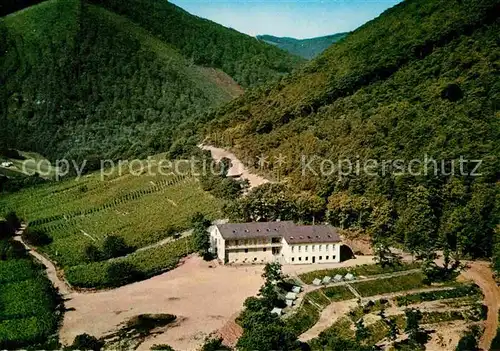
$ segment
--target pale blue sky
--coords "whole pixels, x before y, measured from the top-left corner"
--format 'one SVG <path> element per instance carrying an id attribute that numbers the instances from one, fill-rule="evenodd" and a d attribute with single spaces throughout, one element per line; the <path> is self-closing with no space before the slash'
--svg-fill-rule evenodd
<path id="1" fill-rule="evenodd" d="M 298 38 L 309 38 L 354 30 L 361 25 L 376 17 L 385 10 L 402 1 L 400 0 L 171 0 L 171 2 L 198 16 L 212 20 L 225 26 L 253 36 L 260 34 L 269 34 L 277 36 L 288 36 Z"/>

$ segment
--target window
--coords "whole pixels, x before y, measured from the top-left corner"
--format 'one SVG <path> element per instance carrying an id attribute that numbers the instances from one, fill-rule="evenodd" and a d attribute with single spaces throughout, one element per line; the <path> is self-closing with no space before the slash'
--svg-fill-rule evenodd
<path id="1" fill-rule="evenodd" d="M 326 256 L 326 260 L 330 259 L 329 258 L 329 256 Z"/>
<path id="2" fill-rule="evenodd" d="M 315 252 L 315 245 L 312 245 L 312 252 Z"/>
<path id="3" fill-rule="evenodd" d="M 268 249 L 264 248 L 263 251 L 266 252 L 267 250 Z"/>
<path id="4" fill-rule="evenodd" d="M 335 260 L 336 256 L 334 255 L 333 254 L 332 259 Z"/>
<path id="5" fill-rule="evenodd" d="M 319 256 L 319 260 L 322 260 L 322 256 Z"/>
<path id="6" fill-rule="evenodd" d="M 304 251 L 307 252 L 308 252 L 308 246 L 306 246 L 308 245 L 304 246 Z"/>
<path id="7" fill-rule="evenodd" d="M 294 253 L 294 246 L 291 246 L 291 252 Z"/>
<path id="8" fill-rule="evenodd" d="M 245 253 L 248 253 L 248 249 L 245 249 Z"/>
<path id="9" fill-rule="evenodd" d="M 306 257 L 305 260 L 308 261 L 308 258 L 310 257 Z"/>
<path id="10" fill-rule="evenodd" d="M 237 246 L 239 245 L 239 241 L 237 239 L 235 242 L 236 247 Z"/>
<path id="11" fill-rule="evenodd" d="M 298 251 L 300 254 L 301 250 L 301 246 L 298 246 Z"/>
<path id="12" fill-rule="evenodd" d="M 293 258 L 292 256 L 291 261 L 294 262 L 295 260 L 294 256 Z"/>
<path id="13" fill-rule="evenodd" d="M 323 245 L 319 245 L 319 250 L 321 253 Z"/>
<path id="14" fill-rule="evenodd" d="M 299 261 L 302 261 L 302 257 L 299 257 Z"/>

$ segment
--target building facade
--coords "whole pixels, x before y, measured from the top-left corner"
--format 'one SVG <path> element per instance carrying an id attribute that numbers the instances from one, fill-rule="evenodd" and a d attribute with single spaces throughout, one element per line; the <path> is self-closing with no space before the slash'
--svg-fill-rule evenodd
<path id="1" fill-rule="evenodd" d="M 340 263 L 340 254 L 341 240 L 336 228 L 325 225 L 298 225 L 288 221 L 282 222 L 261 222 L 225 224 L 212 226 L 210 231 L 211 251 L 222 262 L 232 264 L 264 263 L 277 261 L 286 264 Z"/>

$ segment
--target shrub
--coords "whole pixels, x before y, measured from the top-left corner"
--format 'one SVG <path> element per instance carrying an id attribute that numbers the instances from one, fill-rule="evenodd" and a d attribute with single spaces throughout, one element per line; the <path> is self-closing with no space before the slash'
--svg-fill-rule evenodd
<path id="1" fill-rule="evenodd" d="M 175 351 L 170 345 L 164 344 L 154 344 L 151 348 L 151 350 L 158 350 L 171 351 Z"/>
<path id="2" fill-rule="evenodd" d="M 92 262 L 96 262 L 101 260 L 103 255 L 102 254 L 100 250 L 96 246 L 92 244 L 89 244 L 85 246 L 84 250 L 84 254 L 86 261 L 90 263 Z"/>
<path id="3" fill-rule="evenodd" d="M 11 241 L 0 240 L 0 261 L 4 261 L 8 260 L 26 258 L 26 252 L 25 248 L 23 244 L 17 241 L 9 240 Z"/>
<path id="4" fill-rule="evenodd" d="M 49 244 L 52 242 L 52 238 L 50 237 L 44 232 L 40 230 L 36 229 L 26 228 L 27 229 L 23 232 L 22 237 L 24 241 L 25 242 L 30 245 L 37 246 L 44 246 Z"/>
<path id="5" fill-rule="evenodd" d="M 106 273 L 106 279 L 109 285 L 114 287 L 124 285 L 137 280 L 141 279 L 142 274 L 137 270 L 135 266 L 130 263 L 126 262 L 111 262 L 107 268 Z"/>
<path id="6" fill-rule="evenodd" d="M 85 350 L 100 351 L 104 345 L 104 343 L 95 337 L 88 334 L 83 334 L 76 336 L 72 345 L 71 344 L 71 349 L 76 350 Z"/>
<path id="7" fill-rule="evenodd" d="M 11 226 L 10 226 L 6 220 L 1 220 L 0 223 L 0 240 L 7 239 L 13 236 L 14 235 L 14 231 Z"/>
<path id="8" fill-rule="evenodd" d="M 108 236 L 105 240 L 103 246 L 103 254 L 106 259 L 108 259 L 123 256 L 133 251 L 132 248 L 127 245 L 122 237 L 114 236 Z"/>
<path id="9" fill-rule="evenodd" d="M 14 211 L 10 211 L 5 215 L 5 219 L 7 223 L 12 229 L 14 231 L 15 231 L 20 228 L 21 224 L 21 222 L 19 218 L 15 212 Z"/>

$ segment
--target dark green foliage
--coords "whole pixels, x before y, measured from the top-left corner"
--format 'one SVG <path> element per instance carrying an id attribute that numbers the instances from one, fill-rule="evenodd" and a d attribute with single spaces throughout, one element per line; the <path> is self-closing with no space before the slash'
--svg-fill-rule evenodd
<path id="1" fill-rule="evenodd" d="M 193 228 L 193 242 L 194 248 L 203 258 L 209 259 L 210 237 L 207 229 L 209 228 L 210 222 L 204 215 L 200 213 L 196 213 L 191 220 Z"/>
<path id="2" fill-rule="evenodd" d="M 271 313 L 272 308 L 279 306 L 278 287 L 278 283 L 282 281 L 281 270 L 281 265 L 277 264 L 267 264 L 263 274 L 263 276 L 266 280 L 259 293 L 260 297 L 253 297 L 247 298 L 244 304 L 244 310 L 237 319 L 244 331 L 237 344 L 237 349 L 250 351 L 257 350 L 295 350 L 299 348 L 300 344 L 297 340 L 297 333 L 277 315 Z"/>
<path id="3" fill-rule="evenodd" d="M 492 266 L 493 270 L 497 279 L 500 277 L 500 225 L 496 225 L 494 232 L 493 241 L 493 249 Z"/>
<path id="4" fill-rule="evenodd" d="M 327 333 L 322 332 L 318 338 L 314 339 L 313 346 L 315 350 L 341 351 L 349 350 L 350 351 L 373 351 L 373 346 L 365 346 L 354 340 L 345 338 L 331 333 Z"/>
<path id="5" fill-rule="evenodd" d="M 14 231 L 12 227 L 10 226 L 6 220 L 0 220 L 0 240 L 9 238 L 13 236 L 14 235 Z"/>
<path id="6" fill-rule="evenodd" d="M 29 228 L 26 228 L 22 234 L 22 238 L 24 242 L 30 245 L 37 246 L 44 246 L 49 244 L 52 242 L 52 238 L 43 231 L 40 229 L 32 229 L 28 227 Z"/>
<path id="7" fill-rule="evenodd" d="M 151 350 L 158 350 L 171 351 L 175 351 L 172 347 L 166 344 L 156 344 L 151 347 Z"/>
<path id="8" fill-rule="evenodd" d="M 328 201 L 328 218 L 332 224 L 347 229 L 360 229 L 375 236 L 391 237 L 416 252 L 447 246 L 450 250 L 472 258 L 491 256 L 493 230 L 499 219 L 498 189 L 500 124 L 498 119 L 500 46 L 498 41 L 500 4 L 499 0 L 411 0 L 402 2 L 360 28 L 330 48 L 299 72 L 266 89 L 247 94 L 209 115 L 214 120 L 205 128 L 206 135 L 212 142 L 231 148 L 254 167 L 260 155 L 265 155 L 269 161 L 263 171 L 285 178 L 296 192 L 307 191 Z M 338 167 L 330 173 L 320 171 L 321 161 L 326 160 L 334 163 L 349 158 L 353 168 L 349 175 L 342 174 Z M 470 175 L 477 163 L 459 164 L 461 155 L 466 160 L 483 160 L 477 176 Z M 371 174 L 362 170 L 366 160 L 377 160 L 379 167 Z M 400 174 L 395 160 L 404 160 L 405 174 Z M 278 157 L 286 158 L 285 166 L 278 166 Z M 383 161 L 392 162 L 392 166 L 383 168 Z M 356 163 L 359 159 L 361 171 L 356 173 Z M 413 165 L 410 173 L 410 160 L 421 161 Z M 287 209 L 289 201 L 280 208 Z"/>
<path id="9" fill-rule="evenodd" d="M 431 301 L 445 299 L 450 299 L 469 296 L 481 296 L 481 290 L 477 285 L 473 284 L 473 285 L 460 286 L 449 290 L 434 291 L 418 293 L 396 297 L 396 302 L 398 306 L 404 306 L 418 303 L 426 301 Z"/>
<path id="10" fill-rule="evenodd" d="M 364 324 L 363 320 L 361 317 L 355 324 L 356 331 L 355 332 L 356 341 L 360 342 L 361 341 L 366 338 L 370 336 L 369 331 Z"/>
<path id="11" fill-rule="evenodd" d="M 0 127 L 2 134 L 2 142 L 7 147 L 38 152 L 52 160 L 63 158 L 76 160 L 81 166 L 86 159 L 85 170 L 99 168 L 101 159 L 124 159 L 148 155 L 169 149 L 173 141 L 183 133 L 190 141 L 194 136 L 194 124 L 200 114 L 232 97 L 235 83 L 219 83 L 216 74 L 191 65 L 188 57 L 183 57 L 172 47 L 154 37 L 141 27 L 104 9 L 86 4 L 78 0 L 55 1 L 31 8 L 0 20 L 0 47 L 6 51 L 0 54 Z M 162 27 L 166 20 L 161 18 Z M 191 147 L 197 143 L 190 142 Z"/>
<path id="12" fill-rule="evenodd" d="M 17 241 L 11 240 L 0 240 L 0 261 L 5 261 L 17 259 L 25 258 L 27 254 L 25 248 L 23 244 Z"/>
<path id="13" fill-rule="evenodd" d="M 415 309 L 406 309 L 405 312 L 406 322 L 405 331 L 408 335 L 408 339 L 411 344 L 416 345 L 424 345 L 427 340 L 427 335 L 424 330 L 420 326 L 421 321 L 423 317 L 421 310 Z"/>
<path id="14" fill-rule="evenodd" d="M 492 342 L 491 346 L 491 350 L 500 350 L 500 328 L 498 328 L 497 331 L 497 333 L 495 337 Z"/>
<path id="15" fill-rule="evenodd" d="M 455 350 L 458 351 L 475 351 L 479 350 L 478 343 L 479 337 L 480 339 L 481 334 L 480 330 L 478 326 L 474 325 L 467 330 L 461 338 Z M 492 350 L 495 350 L 494 345 L 492 345 Z"/>
<path id="16" fill-rule="evenodd" d="M 99 248 L 92 244 L 89 244 L 85 246 L 84 251 L 84 255 L 87 262 L 95 262 L 99 261 L 103 259 L 103 255 L 99 249 Z"/>
<path id="17" fill-rule="evenodd" d="M 134 251 L 134 249 L 128 246 L 123 238 L 124 237 L 115 236 L 111 235 L 106 237 L 104 241 L 102 249 L 102 253 L 105 259 L 108 259 L 117 257 L 124 256 Z M 85 254 L 89 253 L 95 256 L 96 252 L 91 247 L 87 246 Z M 87 248 L 88 249 L 93 252 L 87 252 Z"/>
<path id="18" fill-rule="evenodd" d="M 5 219 L 8 225 L 15 231 L 20 228 L 21 224 L 21 221 L 17 215 L 14 211 L 10 211 L 5 215 Z"/>
<path id="19" fill-rule="evenodd" d="M 70 347 L 71 350 L 94 351 L 100 351 L 104 345 L 104 342 L 103 342 L 99 340 L 95 337 L 85 333 L 77 336 L 75 338 L 72 345 Z"/>
<path id="20" fill-rule="evenodd" d="M 311 223 L 316 220 L 319 221 L 324 217 L 325 207 L 325 201 L 318 196 L 307 192 L 302 192 L 298 193 L 286 185 L 277 183 L 267 183 L 251 190 L 246 196 L 240 198 L 226 206 L 224 210 L 231 220 L 244 222 L 257 221 L 293 220 L 298 222 Z"/>
<path id="21" fill-rule="evenodd" d="M 172 347 L 166 344 L 156 344 L 151 347 L 151 350 L 158 350 L 171 351 L 175 351 Z"/>
<path id="22" fill-rule="evenodd" d="M 135 266 L 127 262 L 111 262 L 107 268 L 106 273 L 106 278 L 107 284 L 112 287 L 116 287 L 120 286 L 125 285 L 134 281 L 140 280 L 142 273 L 137 270 Z"/>
<path id="23" fill-rule="evenodd" d="M 201 349 L 201 351 L 230 351 L 231 349 L 227 347 L 222 344 L 223 339 L 221 338 L 209 338 L 211 339 L 207 339 Z"/>
<path id="24" fill-rule="evenodd" d="M 113 0 L 93 1 L 128 17 L 145 28 L 165 42 L 174 46 L 186 57 L 192 60 L 195 64 L 219 68 L 231 76 L 242 86 L 249 87 L 265 83 L 293 70 L 302 60 L 279 49 L 231 29 L 226 28 L 213 22 L 191 15 L 180 8 L 167 1 L 143 0 L 133 0 L 125 2 Z"/>
<path id="25" fill-rule="evenodd" d="M 277 37 L 269 35 L 260 35 L 256 37 L 265 42 L 276 46 L 281 49 L 289 52 L 292 54 L 308 59 L 312 59 L 318 56 L 330 46 L 346 37 L 349 33 L 338 33 L 332 35 L 307 39 L 299 39 L 284 37 Z"/>
<path id="26" fill-rule="evenodd" d="M 0 349 L 23 349 L 29 347 L 36 349 L 57 349 L 61 348 L 56 337 L 55 341 L 51 336 L 56 333 L 58 326 L 60 313 L 57 308 L 63 304 L 58 294 L 45 275 L 45 271 L 41 265 L 35 263 L 24 254 L 24 248 L 20 247 L 18 242 L 0 240 Z"/>

